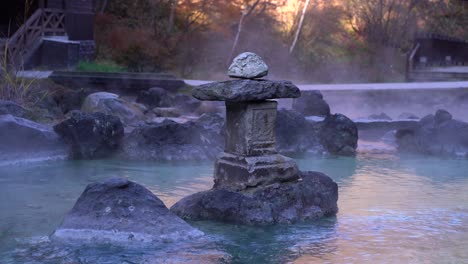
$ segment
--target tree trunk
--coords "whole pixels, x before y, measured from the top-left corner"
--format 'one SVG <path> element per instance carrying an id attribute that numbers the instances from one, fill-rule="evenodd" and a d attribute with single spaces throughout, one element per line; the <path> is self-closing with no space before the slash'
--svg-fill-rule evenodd
<path id="1" fill-rule="evenodd" d="M 241 32 L 242 32 L 243 25 L 245 18 L 251 14 L 256 7 L 260 1 L 261 0 L 256 0 L 254 4 L 249 8 L 246 5 L 242 13 L 242 14 L 239 21 L 238 28 L 236 35 L 230 54 L 228 58 L 227 64 L 229 65 L 229 64 L 233 58 L 237 47 Z"/>
<path id="2" fill-rule="evenodd" d="M 244 10 L 240 18 L 238 27 L 235 39 L 229 56 L 228 59 L 227 64 L 229 64 L 233 57 L 237 46 L 242 29 L 244 19 L 246 15 L 246 11 Z"/>
<path id="3" fill-rule="evenodd" d="M 304 19 L 308 6 L 310 2 L 310 0 L 306 0 L 306 1 L 303 8 L 300 20 L 298 26 L 295 36 L 295 37 L 290 48 L 289 52 L 291 53 L 293 52 L 298 40 L 303 24 Z"/>
<path id="4" fill-rule="evenodd" d="M 100 12 L 101 14 L 104 13 L 105 10 L 107 6 L 108 0 L 103 0 L 103 2 L 101 6 Z"/>
<path id="5" fill-rule="evenodd" d="M 174 27 L 175 11 L 176 13 L 177 0 L 171 0 L 170 3 L 170 13 L 168 25 L 168 32 L 171 33 Z"/>

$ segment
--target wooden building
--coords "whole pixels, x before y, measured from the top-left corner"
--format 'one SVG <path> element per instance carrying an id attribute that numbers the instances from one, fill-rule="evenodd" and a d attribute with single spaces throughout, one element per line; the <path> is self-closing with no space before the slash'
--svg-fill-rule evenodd
<path id="1" fill-rule="evenodd" d="M 25 7 L 25 0 L 9 0 L 7 1 L 0 1 L 0 49 L 7 47 L 9 59 L 15 64 L 21 63 L 25 65 L 42 65 L 49 61 L 50 54 L 54 54 L 54 58 L 56 67 L 69 67 L 74 64 L 81 58 L 90 58 L 94 52 L 94 0 L 33 0 Z M 56 63 L 61 61 L 65 63 Z"/>
<path id="2" fill-rule="evenodd" d="M 408 58 L 407 67 L 407 80 L 412 81 L 447 81 L 468 80 L 468 40 L 459 39 L 433 34 L 426 34 L 415 37 L 414 47 Z"/>

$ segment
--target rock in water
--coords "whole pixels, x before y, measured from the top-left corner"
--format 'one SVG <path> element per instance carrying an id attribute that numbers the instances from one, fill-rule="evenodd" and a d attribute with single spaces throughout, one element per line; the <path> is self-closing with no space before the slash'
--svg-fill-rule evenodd
<path id="1" fill-rule="evenodd" d="M 210 83 L 195 87 L 192 91 L 192 96 L 200 100 L 213 101 L 244 102 L 267 100 L 267 99 L 288 98 L 297 98 L 301 96 L 299 88 L 289 81 L 252 80 L 232 80 L 228 81 Z"/>
<path id="2" fill-rule="evenodd" d="M 453 119 L 452 115 L 447 111 L 443 109 L 440 109 L 436 111 L 435 116 L 435 121 L 437 124 L 441 124 L 445 122 L 449 121 Z"/>
<path id="3" fill-rule="evenodd" d="M 323 124 L 319 133 L 320 141 L 330 153 L 335 154 L 348 156 L 353 155 L 356 153 L 357 144 L 358 140 L 358 130 L 356 124 L 351 120 L 347 117 L 341 114 L 335 114 L 327 117 L 323 122 Z"/>
<path id="4" fill-rule="evenodd" d="M 451 114 L 444 110 L 438 110 L 435 115 L 430 115 L 423 117 L 415 128 L 398 130 L 396 134 L 398 149 L 403 152 L 407 152 L 418 153 L 426 155 L 455 156 L 468 158 L 468 123 L 453 119 Z"/>
<path id="5" fill-rule="evenodd" d="M 0 115 L 0 161 L 25 159 L 27 158 L 44 157 L 54 155 L 66 155 L 66 146 L 57 133 L 55 133 L 51 127 L 18 117 L 10 115 Z"/>
<path id="6" fill-rule="evenodd" d="M 228 70 L 228 75 L 231 77 L 236 78 L 251 79 L 260 78 L 268 75 L 268 67 L 261 57 L 254 53 L 250 52 L 244 52 L 237 56 L 233 61 Z"/>
<path id="7" fill-rule="evenodd" d="M 56 125 L 53 129 L 71 146 L 70 156 L 74 159 L 89 159 L 104 158 L 113 154 L 120 146 L 121 141 L 124 135 L 124 128 L 119 118 L 101 113 L 86 114 L 77 111 L 72 113 L 71 118 Z"/>
<path id="8" fill-rule="evenodd" d="M 294 100 L 292 106 L 293 110 L 294 110 L 307 116 L 321 116 L 325 117 L 330 115 L 330 108 L 327 102 L 323 98 L 323 94 L 319 91 L 315 90 L 313 91 L 309 91 L 303 92 L 301 97 Z"/>
<path id="9" fill-rule="evenodd" d="M 171 207 L 171 211 L 186 220 L 214 220 L 234 223 L 254 225 L 259 224 L 292 223 L 300 221 L 313 220 L 326 216 L 330 216 L 337 213 L 338 188 L 336 183 L 330 178 L 324 174 L 316 172 L 303 172 L 301 180 L 274 184 L 240 192 L 236 192 L 223 189 L 212 189 L 208 191 L 197 193 L 184 198 Z"/>
<path id="10" fill-rule="evenodd" d="M 136 160 L 183 161 L 213 159 L 222 149 L 223 143 L 222 118 L 214 114 L 208 115 L 203 116 L 198 120 L 185 123 L 178 123 L 171 120 L 166 120 L 161 123 L 145 124 L 138 127 L 125 137 L 121 155 L 126 159 Z M 210 124 L 210 121 L 214 123 L 219 125 Z"/>
<path id="11" fill-rule="evenodd" d="M 96 242 L 168 242 L 191 239 L 200 237 L 204 234 L 191 226 L 169 211 L 162 201 L 147 189 L 140 185 L 122 178 L 113 178 L 105 181 L 88 185 L 72 209 L 65 217 L 61 225 L 53 234 L 51 238 L 59 241 Z"/>

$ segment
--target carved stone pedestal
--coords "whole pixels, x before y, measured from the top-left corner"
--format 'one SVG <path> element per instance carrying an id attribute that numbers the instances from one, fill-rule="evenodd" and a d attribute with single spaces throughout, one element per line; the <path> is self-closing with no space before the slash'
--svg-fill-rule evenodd
<path id="1" fill-rule="evenodd" d="M 217 160 L 215 164 L 214 183 L 215 181 L 214 188 L 221 189 L 225 189 L 233 191 L 238 191 L 260 186 L 261 185 L 268 185 L 273 183 L 290 181 L 298 179 L 300 173 L 295 162 L 291 159 L 279 154 L 274 154 L 258 156 L 241 156 L 223 152 Z"/>

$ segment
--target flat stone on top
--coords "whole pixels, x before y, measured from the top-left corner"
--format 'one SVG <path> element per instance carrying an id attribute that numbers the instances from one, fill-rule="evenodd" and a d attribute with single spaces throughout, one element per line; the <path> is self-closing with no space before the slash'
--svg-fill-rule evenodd
<path id="1" fill-rule="evenodd" d="M 192 96 L 200 100 L 211 101 L 245 102 L 252 101 L 257 101 L 280 98 L 297 98 L 301 96 L 299 88 L 289 81 L 252 80 L 229 80 L 231 81 L 215 82 L 206 84 L 195 87 L 192 92 Z"/>
<path id="2" fill-rule="evenodd" d="M 268 67 L 261 57 L 254 53 L 250 52 L 244 52 L 237 56 L 233 61 L 228 70 L 228 75 L 231 77 L 236 78 L 253 79 L 262 77 L 267 76 L 268 72 Z"/>

